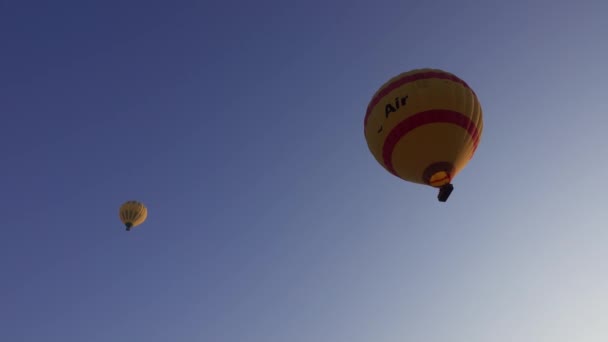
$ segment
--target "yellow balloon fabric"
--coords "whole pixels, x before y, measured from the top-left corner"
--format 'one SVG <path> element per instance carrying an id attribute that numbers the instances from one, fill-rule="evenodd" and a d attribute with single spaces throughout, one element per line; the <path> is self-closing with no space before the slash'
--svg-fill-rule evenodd
<path id="1" fill-rule="evenodd" d="M 425 68 L 408 71 L 394 77 L 379 88 L 369 103 L 364 121 L 364 133 L 369 149 L 375 158 L 387 171 L 404 180 L 439 188 L 451 182 L 473 156 L 481 138 L 483 127 L 482 107 L 474 91 L 462 80 L 451 73 L 436 69 Z"/>
<path id="2" fill-rule="evenodd" d="M 126 227 L 127 231 L 141 224 L 146 220 L 147 216 L 147 209 L 142 203 L 135 201 L 126 201 L 120 208 L 119 212 L 119 216 L 121 220 Z"/>

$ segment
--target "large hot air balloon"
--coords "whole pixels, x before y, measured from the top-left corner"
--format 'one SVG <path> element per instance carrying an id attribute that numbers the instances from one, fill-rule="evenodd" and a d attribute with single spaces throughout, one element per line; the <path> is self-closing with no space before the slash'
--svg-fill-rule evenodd
<path id="1" fill-rule="evenodd" d="M 125 226 L 127 231 L 129 231 L 133 228 L 141 224 L 146 220 L 147 216 L 147 209 L 142 203 L 135 201 L 126 201 L 120 208 L 119 212 L 119 216 L 121 220 Z"/>
<path id="2" fill-rule="evenodd" d="M 369 149 L 375 158 L 387 171 L 406 181 L 439 188 L 438 201 L 446 202 L 453 189 L 452 180 L 466 165 L 473 156 L 481 138 L 483 126 L 482 109 L 476 94 L 463 80 L 448 72 L 436 69 L 425 68 L 412 70 L 397 75 L 381 86 L 372 98 L 368 106 L 364 121 L 364 133 Z"/>

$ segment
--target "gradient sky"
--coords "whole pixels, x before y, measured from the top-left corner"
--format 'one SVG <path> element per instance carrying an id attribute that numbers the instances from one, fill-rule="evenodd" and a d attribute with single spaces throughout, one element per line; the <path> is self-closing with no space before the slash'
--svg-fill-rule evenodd
<path id="1" fill-rule="evenodd" d="M 393 1 L 291 2 L 278 0 L 229 2 L 181 1 L 15 1 L 0 1 L 0 232 L 0 341 L 121 342 L 125 341 L 292 342 L 489 342 L 606 342 L 608 338 L 608 241 L 605 173 L 608 166 L 608 82 L 608 1 Z M 418 67 L 441 68 L 455 73 L 475 89 L 484 108 L 484 134 L 474 159 L 455 180 L 455 189 L 448 203 L 438 203 L 434 189 L 401 181 L 380 168 L 366 147 L 362 123 L 367 104 L 376 89 L 394 74 Z M 141 200 L 150 208 L 147 223 L 127 234 L 118 219 L 118 205 L 129 199 Z"/>

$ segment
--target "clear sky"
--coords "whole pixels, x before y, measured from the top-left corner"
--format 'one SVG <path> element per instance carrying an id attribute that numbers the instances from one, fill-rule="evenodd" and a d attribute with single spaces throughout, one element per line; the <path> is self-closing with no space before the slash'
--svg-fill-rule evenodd
<path id="1" fill-rule="evenodd" d="M 607 159 L 608 1 L 375 1 L 295 2 L 274 0 L 229 2 L 183 1 L 6 1 L 0 3 L 0 341 L 149 342 L 183 341 L 236 342 L 401 342 L 405 341 L 522 342 L 608 341 L 608 213 L 605 209 Z M 454 181 L 455 189 L 448 203 L 439 203 L 433 188 L 403 182 L 379 167 L 367 148 L 363 134 L 364 109 L 376 89 L 395 74 L 424 66 L 455 72 L 477 92 L 484 110 L 484 134 L 474 159 Z M 129 199 L 142 200 L 149 208 L 148 221 L 127 233 L 118 218 L 118 206 Z"/>

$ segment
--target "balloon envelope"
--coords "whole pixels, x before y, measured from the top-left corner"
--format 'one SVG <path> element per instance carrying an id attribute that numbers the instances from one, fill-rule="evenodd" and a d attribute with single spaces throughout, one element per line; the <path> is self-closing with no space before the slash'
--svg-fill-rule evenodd
<path id="1" fill-rule="evenodd" d="M 137 201 L 127 201 L 120 207 L 119 212 L 119 216 L 122 222 L 125 226 L 127 231 L 134 227 L 138 226 L 146 220 L 147 216 L 147 209 L 144 204 Z"/>
<path id="2" fill-rule="evenodd" d="M 377 162 L 389 172 L 406 181 L 439 188 L 450 186 L 453 179 L 467 164 L 473 156 L 481 138 L 483 127 L 483 115 L 480 103 L 474 91 L 463 80 L 448 72 L 437 69 L 414 69 L 403 73 L 390 79 L 377 90 L 369 103 L 364 120 L 364 132 L 368 147 Z"/>

